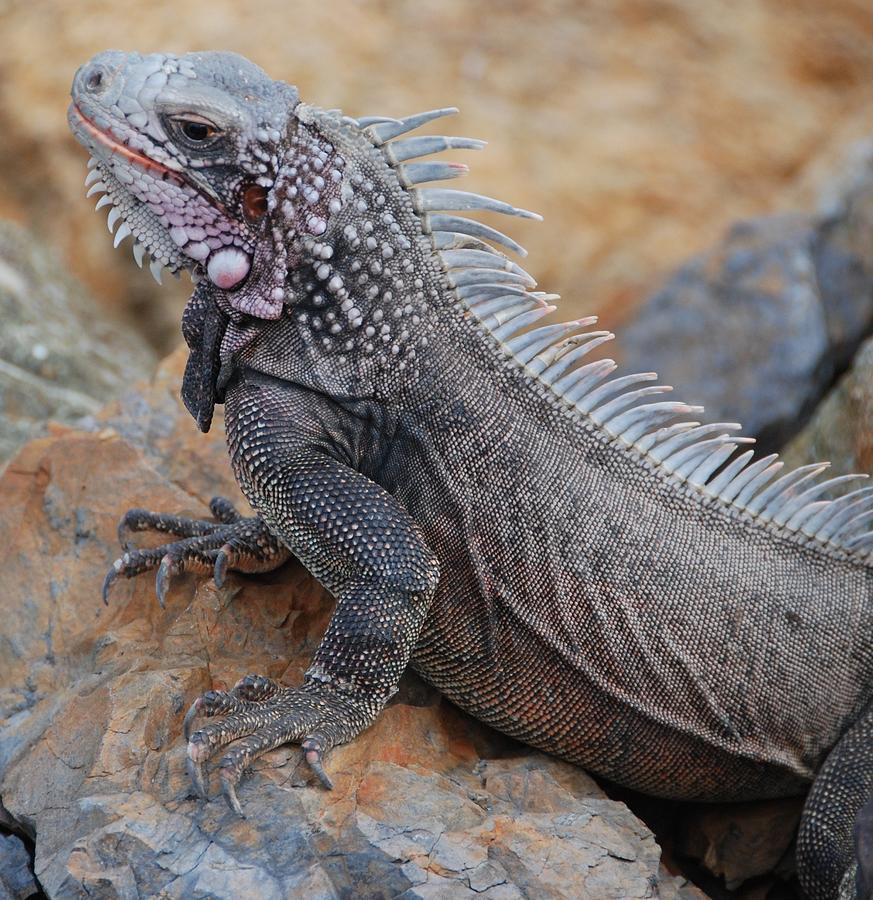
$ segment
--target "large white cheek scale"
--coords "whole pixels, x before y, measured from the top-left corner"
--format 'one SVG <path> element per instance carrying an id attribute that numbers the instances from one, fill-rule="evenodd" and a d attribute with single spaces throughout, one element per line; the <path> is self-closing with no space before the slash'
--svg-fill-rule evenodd
<path id="1" fill-rule="evenodd" d="M 211 255 L 207 265 L 207 273 L 210 280 L 219 288 L 225 290 L 231 290 L 245 278 L 250 270 L 250 259 L 246 254 L 237 248 L 229 247 L 215 252 Z"/>

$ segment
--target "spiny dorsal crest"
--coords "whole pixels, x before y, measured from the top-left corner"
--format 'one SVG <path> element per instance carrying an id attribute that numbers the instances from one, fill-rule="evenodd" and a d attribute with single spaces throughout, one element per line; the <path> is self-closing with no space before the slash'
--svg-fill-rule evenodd
<path id="1" fill-rule="evenodd" d="M 673 388 L 655 383 L 656 373 L 640 373 L 611 377 L 618 366 L 609 358 L 585 363 L 584 358 L 615 335 L 604 331 L 584 331 L 596 322 L 596 316 L 529 328 L 557 308 L 550 303 L 559 297 L 536 291 L 534 278 L 496 249 L 495 244 L 524 257 L 527 252 L 507 234 L 460 214 L 482 210 L 538 220 L 538 215 L 478 194 L 442 188 L 420 188 L 420 184 L 454 178 L 467 172 L 467 166 L 420 159 L 450 149 L 481 149 L 485 142 L 463 137 L 405 135 L 433 120 L 457 113 L 456 108 L 443 108 L 399 119 L 378 116 L 343 120 L 361 129 L 395 169 L 400 183 L 409 193 L 462 310 L 472 312 L 509 357 L 602 430 L 614 442 L 637 451 L 672 478 L 686 484 L 703 495 L 749 513 L 762 522 L 867 563 L 873 561 L 873 531 L 865 530 L 873 518 L 873 487 L 860 487 L 835 499 L 825 499 L 836 489 L 867 476 L 853 475 L 817 480 L 829 463 L 810 464 L 781 475 L 784 463 L 774 454 L 755 460 L 751 449 L 737 454 L 740 445 L 754 443 L 752 438 L 738 436 L 739 423 L 703 423 L 686 418 L 703 412 L 703 407 L 657 398 Z"/>

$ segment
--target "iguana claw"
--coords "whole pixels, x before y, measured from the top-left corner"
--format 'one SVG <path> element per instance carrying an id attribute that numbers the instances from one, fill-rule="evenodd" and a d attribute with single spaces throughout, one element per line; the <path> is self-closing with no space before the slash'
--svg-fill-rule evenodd
<path id="1" fill-rule="evenodd" d="M 102 585 L 101 594 L 104 605 L 108 606 L 109 600 L 109 592 L 112 584 L 118 576 L 119 572 L 118 564 L 122 561 L 118 560 L 109 570 L 105 577 Z"/>
<path id="2" fill-rule="evenodd" d="M 230 544 L 225 544 L 218 552 L 216 557 L 213 575 L 214 582 L 218 588 L 222 588 L 225 580 L 229 561 L 229 556 L 232 550 Z"/>
<path id="3" fill-rule="evenodd" d="M 203 763 L 195 761 L 189 755 L 186 759 L 186 767 L 193 786 L 198 797 L 203 800 L 208 800 L 208 774 Z"/>
<path id="4" fill-rule="evenodd" d="M 187 744 L 190 739 L 191 731 L 191 727 L 194 721 L 200 713 L 203 703 L 202 698 L 197 698 L 190 706 L 183 720 L 183 736 Z"/>
<path id="5" fill-rule="evenodd" d="M 313 740 L 307 740 L 301 745 L 304 752 L 304 759 L 319 779 L 324 787 L 329 790 L 333 790 L 333 784 L 323 767 L 322 760 L 323 752 L 323 748 Z"/>
<path id="6" fill-rule="evenodd" d="M 166 597 L 170 584 L 172 574 L 177 573 L 179 569 L 169 553 L 163 557 L 156 573 L 155 586 L 156 594 L 159 604 L 163 610 L 166 606 Z"/>
<path id="7" fill-rule="evenodd" d="M 236 781 L 234 779 L 232 773 L 227 773 L 222 769 L 220 775 L 222 786 L 222 792 L 229 807 L 238 815 L 242 818 L 246 818 L 238 799 L 235 788 Z"/>
<path id="8" fill-rule="evenodd" d="M 250 573 L 269 571 L 283 564 L 290 556 L 289 552 L 271 533 L 259 517 L 243 517 L 228 500 L 216 496 L 210 503 L 211 512 L 217 521 L 178 517 L 136 508 L 129 510 L 122 518 L 117 528 L 118 538 L 125 552 L 113 565 L 103 581 L 102 598 L 107 603 L 111 586 L 120 575 L 129 578 L 156 568 L 155 585 L 158 602 L 164 608 L 173 577 L 186 571 L 212 575 L 218 587 L 223 587 L 229 569 Z M 129 538 L 132 534 L 149 530 L 172 535 L 181 539 L 153 549 L 136 549 Z"/>

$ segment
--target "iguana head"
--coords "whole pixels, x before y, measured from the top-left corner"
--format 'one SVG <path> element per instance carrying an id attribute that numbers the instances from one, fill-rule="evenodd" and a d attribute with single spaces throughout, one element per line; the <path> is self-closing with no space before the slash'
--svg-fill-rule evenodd
<path id="1" fill-rule="evenodd" d="M 490 301 L 507 295 L 512 312 L 546 309 L 543 300 L 518 289 L 534 282 L 485 241 L 493 241 L 523 253 L 514 241 L 492 228 L 452 213 L 481 209 L 526 216 L 533 214 L 479 195 L 418 185 L 465 174 L 466 165 L 414 160 L 448 149 L 482 147 L 482 141 L 455 137 L 404 137 L 409 131 L 457 110 L 441 109 L 398 120 L 379 116 L 355 119 L 300 103 L 295 87 L 270 79 L 261 69 L 234 53 L 142 54 L 109 51 L 92 58 L 75 76 L 68 119 L 74 134 L 92 154 L 89 193 L 104 192 L 97 206 L 111 205 L 108 221 L 117 245 L 132 234 L 137 262 L 148 252 L 156 278 L 164 267 L 206 278 L 217 288 L 222 307 L 263 319 L 277 319 L 291 307 L 300 307 L 299 324 L 345 337 L 311 336 L 320 357 L 356 349 L 391 368 L 399 346 L 394 333 L 413 335 L 426 307 L 460 302 L 456 288 Z"/>
<path id="2" fill-rule="evenodd" d="M 273 258 L 255 280 L 251 276 L 257 257 L 273 239 L 267 214 L 270 192 L 276 183 L 298 98 L 295 88 L 269 78 L 261 69 L 237 54 L 212 52 L 176 56 L 164 54 L 143 55 L 109 51 L 92 58 L 75 76 L 68 118 L 74 135 L 92 153 L 91 192 L 106 192 L 99 205 L 110 205 L 110 231 L 120 221 L 115 237 L 116 245 L 132 234 L 135 255 L 141 264 L 144 251 L 152 257 L 152 271 L 158 278 L 162 268 L 190 270 L 195 278 L 205 275 L 221 289 L 242 291 L 238 303 L 253 313 L 273 317 L 281 308 L 284 272 Z"/>
<path id="3" fill-rule="evenodd" d="M 117 244 L 132 234 L 135 257 L 151 254 L 153 271 L 188 269 L 200 283 L 193 299 L 204 298 L 232 320 L 220 353 L 237 359 L 261 326 L 251 320 L 282 320 L 282 361 L 294 356 L 296 373 L 282 372 L 331 395 L 384 396 L 420 368 L 423 348 L 431 347 L 439 316 L 475 314 L 488 328 L 524 327 L 552 310 L 544 296 L 530 290 L 534 280 L 491 245 L 495 242 L 523 254 L 518 244 L 495 229 L 463 214 L 480 210 L 531 217 L 531 213 L 478 194 L 421 185 L 463 175 L 468 167 L 456 162 L 418 161 L 447 149 L 479 149 L 483 142 L 463 137 L 406 136 L 421 126 L 457 111 L 449 107 L 398 119 L 381 116 L 354 118 L 301 103 L 295 90 L 233 53 L 141 54 L 110 51 L 94 58 L 75 74 L 69 120 L 74 133 L 92 154 L 89 192 L 105 192 L 97 207 L 110 204 L 109 223 Z"/>

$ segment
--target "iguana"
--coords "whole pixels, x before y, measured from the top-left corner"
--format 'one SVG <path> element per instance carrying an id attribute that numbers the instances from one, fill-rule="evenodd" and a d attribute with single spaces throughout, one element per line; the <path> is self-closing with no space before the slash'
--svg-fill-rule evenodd
<path id="1" fill-rule="evenodd" d="M 409 133 L 456 110 L 442 109 L 402 118 L 354 118 L 301 103 L 296 90 L 233 53 L 138 54 L 109 51 L 94 58 L 75 75 L 68 122 L 91 156 L 88 194 L 101 193 L 117 245 L 130 235 L 138 263 L 147 252 L 153 272 L 189 270 L 196 285 L 181 324 L 190 351 L 182 397 L 202 430 L 209 430 L 215 403 L 223 403 L 232 469 L 257 515 L 243 518 L 227 501 L 213 501 L 214 522 L 132 510 L 121 520 L 121 535 L 152 528 L 179 538 L 153 551 L 128 546 L 104 584 L 154 569 L 161 602 L 174 572 L 269 571 L 294 554 L 336 598 L 335 611 L 301 687 L 287 687 L 257 676 L 196 699 L 185 720 L 190 772 L 199 794 L 206 796 L 205 762 L 218 749 L 224 795 L 239 813 L 236 785 L 251 760 L 285 742 L 300 742 L 306 760 L 328 787 L 322 754 L 372 724 L 409 665 L 461 707 L 501 731 L 624 785 L 661 797 L 732 801 L 808 793 L 798 838 L 799 877 L 811 898 L 870 893 L 873 868 L 854 865 L 853 822 L 873 791 L 873 531 L 873 489 L 861 486 L 829 501 L 846 477 L 818 480 L 824 463 L 783 474 L 776 456 L 754 459 L 735 423 L 698 424 L 699 408 L 668 399 L 652 373 L 611 376 L 616 364 L 591 354 L 613 335 L 590 329 L 594 318 L 542 325 L 555 308 L 529 275 L 497 248 L 524 255 L 515 240 L 463 214 L 483 210 L 531 218 L 532 214 L 478 194 L 420 185 L 462 175 L 463 165 L 422 159 L 445 149 L 479 149 L 481 141 Z M 873 838 L 870 827 L 856 832 L 858 849 Z M 196 717 L 224 717 L 192 731 Z"/>

